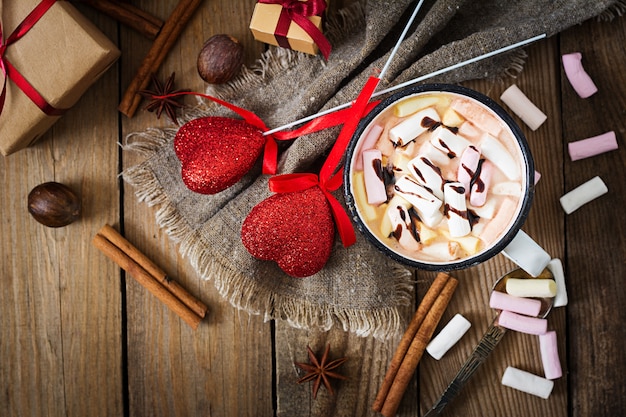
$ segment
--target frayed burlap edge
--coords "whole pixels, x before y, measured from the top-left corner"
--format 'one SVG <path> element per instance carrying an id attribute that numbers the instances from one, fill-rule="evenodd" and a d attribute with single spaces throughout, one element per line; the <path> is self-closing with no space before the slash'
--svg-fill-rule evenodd
<path id="1" fill-rule="evenodd" d="M 383 340 L 398 334 L 406 324 L 400 309 L 408 303 L 415 291 L 412 271 L 398 265 L 392 272 L 396 283 L 395 290 L 406 303 L 394 307 L 362 310 L 339 308 L 333 306 L 316 304 L 275 293 L 258 285 L 251 286 L 249 280 L 241 274 L 224 265 L 207 250 L 208 244 L 199 231 L 192 230 L 174 206 L 170 203 L 156 177 L 149 167 L 147 161 L 123 171 L 122 176 L 127 183 L 135 188 L 135 195 L 139 201 L 145 203 L 150 207 L 158 207 L 155 214 L 156 222 L 179 247 L 179 251 L 182 257 L 187 258 L 201 279 L 212 281 L 219 294 L 234 307 L 254 315 L 262 315 L 265 321 L 277 319 L 284 320 L 292 327 L 306 329 L 317 329 L 325 331 L 338 324 L 346 331 L 361 337 L 372 337 Z M 143 132 L 130 134 L 122 145 L 124 150 L 137 152 L 150 158 L 160 147 L 171 145 L 175 133 L 175 129 L 159 129 L 153 128 Z"/>

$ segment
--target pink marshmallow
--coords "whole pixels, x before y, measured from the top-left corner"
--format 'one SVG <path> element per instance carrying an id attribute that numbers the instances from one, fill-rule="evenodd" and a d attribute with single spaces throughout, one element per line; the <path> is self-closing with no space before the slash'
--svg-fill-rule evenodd
<path id="1" fill-rule="evenodd" d="M 538 335 L 545 334 L 547 330 L 547 320 L 542 318 L 530 317 L 518 314 L 504 309 L 500 314 L 498 321 L 499 325 L 505 328 L 516 331 L 529 334 Z"/>
<path id="2" fill-rule="evenodd" d="M 562 371 L 558 351 L 556 331 L 549 331 L 544 334 L 539 335 L 539 339 L 541 356 L 545 377 L 547 379 L 556 379 L 562 377 Z"/>
<path id="3" fill-rule="evenodd" d="M 368 150 L 374 148 L 383 130 L 383 126 L 377 124 L 372 126 L 363 139 L 359 147 L 360 151 Z M 363 165 L 362 154 L 358 153 L 359 155 L 355 161 L 354 166 L 354 170 L 358 171 L 363 170 Z"/>
<path id="4" fill-rule="evenodd" d="M 609 151 L 618 149 L 618 146 L 615 133 L 614 131 L 610 131 L 603 134 L 585 139 L 569 143 L 568 148 L 571 160 L 574 161 L 598 155 Z"/>
<path id="5" fill-rule="evenodd" d="M 364 180 L 367 198 L 368 203 L 372 205 L 378 205 L 387 201 L 387 196 L 385 186 L 382 175 L 382 155 L 380 150 L 374 149 L 362 151 L 363 165 L 363 170 Z"/>
<path id="6" fill-rule="evenodd" d="M 541 174 L 537 171 L 535 169 L 534 174 L 534 185 L 536 185 L 540 179 L 541 178 Z"/>
<path id="7" fill-rule="evenodd" d="M 492 163 L 486 160 L 482 164 L 479 174 L 472 185 L 470 195 L 470 204 L 476 207 L 481 207 L 485 204 L 487 196 L 488 191 L 490 186 L 494 168 Z"/>
<path id="8" fill-rule="evenodd" d="M 493 291 L 490 298 L 490 307 L 494 309 L 505 310 L 529 316 L 536 316 L 539 314 L 541 307 L 541 301 L 537 299 L 513 296 L 499 291 Z"/>
<path id="9" fill-rule="evenodd" d="M 480 151 L 473 145 L 469 145 L 462 154 L 461 157 L 457 174 L 457 181 L 463 184 L 466 191 L 466 197 L 470 192 L 470 184 L 471 180 L 475 173 L 479 163 L 480 157 Z"/>
<path id="10" fill-rule="evenodd" d="M 582 58 L 582 54 L 578 52 L 574 53 L 566 54 L 562 56 L 562 60 L 565 73 L 570 83 L 574 89 L 581 98 L 587 98 L 599 91 L 590 76 L 585 72 L 581 62 Z"/>

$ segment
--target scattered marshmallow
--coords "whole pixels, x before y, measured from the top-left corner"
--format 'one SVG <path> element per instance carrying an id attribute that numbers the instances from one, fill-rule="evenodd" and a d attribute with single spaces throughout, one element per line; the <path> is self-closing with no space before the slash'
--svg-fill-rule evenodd
<path id="1" fill-rule="evenodd" d="M 416 113 L 390 129 L 389 136 L 392 142 L 397 146 L 404 146 L 432 127 L 432 122 L 439 122 L 440 118 L 437 112 L 434 108 L 430 107 Z"/>
<path id="2" fill-rule="evenodd" d="M 553 258 L 548 264 L 548 268 L 552 273 L 554 277 L 556 284 L 556 293 L 555 297 L 553 301 L 553 307 L 559 307 L 564 306 L 568 304 L 568 298 L 567 291 L 565 283 L 565 278 L 563 266 L 561 260 L 557 258 Z"/>
<path id="3" fill-rule="evenodd" d="M 519 230 L 514 238 L 505 248 L 502 252 L 505 256 L 514 262 L 530 275 L 534 277 L 538 276 L 547 266 L 551 259 L 549 254 L 522 230 Z"/>
<path id="4" fill-rule="evenodd" d="M 506 282 L 506 292 L 510 295 L 518 297 L 527 297 L 550 298 L 555 297 L 557 290 L 556 282 L 552 279 L 535 279 L 513 278 L 508 278 Z"/>
<path id="5" fill-rule="evenodd" d="M 610 151 L 618 149 L 618 145 L 614 131 L 610 131 L 603 134 L 585 139 L 568 143 L 568 150 L 571 160 L 574 161 L 598 155 Z"/>
<path id="6" fill-rule="evenodd" d="M 440 199 L 443 199 L 443 186 L 444 180 L 442 174 L 441 169 L 429 159 L 425 156 L 419 155 L 410 161 L 407 165 L 408 170 L 419 183 L 430 189 L 435 196 Z"/>
<path id="7" fill-rule="evenodd" d="M 470 204 L 476 207 L 481 207 L 487 202 L 487 194 L 490 188 L 494 168 L 491 162 L 485 160 L 481 165 L 480 171 L 477 177 L 471 187 L 470 196 Z"/>
<path id="8" fill-rule="evenodd" d="M 460 314 L 457 313 L 435 337 L 431 341 L 426 347 L 426 351 L 436 360 L 440 360 L 449 349 L 456 344 L 469 329 L 471 327 L 471 323 L 464 317 Z"/>
<path id="9" fill-rule="evenodd" d="M 554 386 L 554 381 L 540 377 L 531 373 L 509 366 L 506 369 L 502 377 L 501 384 L 520 391 L 546 399 L 550 396 Z"/>
<path id="10" fill-rule="evenodd" d="M 541 178 L 541 174 L 537 171 L 535 169 L 534 176 L 534 185 L 536 185 L 540 179 Z"/>
<path id="11" fill-rule="evenodd" d="M 521 173 L 519 165 L 503 144 L 496 138 L 489 134 L 486 134 L 482 136 L 481 149 L 482 154 L 488 159 L 501 171 L 505 174 L 508 179 L 513 180 L 520 179 Z"/>
<path id="12" fill-rule="evenodd" d="M 489 304 L 492 309 L 505 310 L 533 317 L 538 315 L 541 309 L 541 301 L 537 299 L 519 297 L 498 291 L 492 291 Z"/>
<path id="13" fill-rule="evenodd" d="M 560 198 L 560 203 L 562 207 L 567 214 L 570 214 L 584 205 L 608 192 L 608 188 L 599 176 L 596 176 L 567 193 Z"/>
<path id="14" fill-rule="evenodd" d="M 587 98 L 596 93 L 598 90 L 595 84 L 582 65 L 582 54 L 578 52 L 567 54 L 562 55 L 562 62 L 566 76 L 574 89 L 581 98 Z"/>
<path id="15" fill-rule="evenodd" d="M 547 329 L 547 320 L 544 318 L 530 317 L 512 312 L 507 310 L 502 310 L 498 318 L 498 324 L 502 327 L 512 330 L 528 334 L 539 335 L 546 333 Z"/>
<path id="16" fill-rule="evenodd" d="M 510 107 L 512 111 L 526 123 L 533 131 L 537 129 L 547 120 L 547 116 L 533 103 L 528 98 L 515 84 L 513 84 L 503 92 L 500 98 L 506 105 Z"/>
<path id="17" fill-rule="evenodd" d="M 551 380 L 560 378 L 562 375 L 562 370 L 559 357 L 556 331 L 549 331 L 539 336 L 539 341 L 542 364 L 543 365 L 545 378 Z"/>
<path id="18" fill-rule="evenodd" d="M 406 175 L 402 177 L 395 183 L 394 188 L 395 192 L 413 205 L 421 213 L 428 217 L 435 215 L 442 205 L 442 201 L 440 200 L 428 190 L 410 177 Z"/>
<path id="19" fill-rule="evenodd" d="M 376 149 L 364 150 L 362 154 L 363 162 L 363 170 L 366 193 L 368 203 L 372 205 L 378 205 L 387 201 L 386 189 L 383 178 L 382 167 L 382 155 L 380 150 Z"/>
<path id="20" fill-rule="evenodd" d="M 375 124 L 369 129 L 364 138 L 360 147 L 360 151 L 365 151 L 374 148 L 383 130 L 383 125 Z M 363 169 L 362 152 L 355 160 L 354 170 L 359 171 Z"/>
<path id="21" fill-rule="evenodd" d="M 444 193 L 445 209 L 444 211 L 448 219 L 448 226 L 451 237 L 459 237 L 468 235 L 471 231 L 471 226 L 468 217 L 465 195 L 465 190 L 463 186 L 460 182 L 449 182 L 444 185 Z"/>

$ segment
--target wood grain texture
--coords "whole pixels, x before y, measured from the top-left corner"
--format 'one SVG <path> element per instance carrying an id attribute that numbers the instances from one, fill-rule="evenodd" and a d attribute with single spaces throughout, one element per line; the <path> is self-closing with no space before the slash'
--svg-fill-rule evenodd
<path id="1" fill-rule="evenodd" d="M 579 27 L 568 30 L 561 37 L 561 53 L 581 52 L 583 59 L 583 66 L 598 88 L 598 92 L 587 99 L 579 98 L 564 77 L 560 96 L 563 104 L 563 144 L 615 130 L 620 149 L 599 156 L 573 162 L 566 156 L 564 165 L 565 191 L 569 191 L 597 175 L 604 181 L 609 190 L 607 194 L 567 216 L 565 220 L 567 235 L 567 268 L 571 296 L 568 308 L 570 372 L 572 392 L 570 405 L 572 416 L 605 415 L 623 415 L 626 410 L 626 390 L 622 365 L 626 363 L 626 354 L 623 347 L 626 334 L 624 306 L 626 302 L 623 279 L 626 274 L 626 222 L 621 214 L 626 204 L 626 183 L 625 178 L 626 152 L 624 148 L 626 99 L 626 86 L 623 81 L 623 69 L 626 62 L 623 45 L 626 40 L 626 24 L 622 18 L 609 23 L 588 22 Z"/>
<path id="2" fill-rule="evenodd" d="M 0 159 L 0 416 L 325 416 L 378 416 L 370 409 L 401 335 L 383 341 L 351 335 L 336 327 L 328 331 L 294 329 L 285 321 L 265 322 L 262 317 L 240 312 L 219 296 L 212 282 L 202 280 L 155 220 L 157 209 L 136 201 L 133 188 L 119 181 L 119 171 L 143 161 L 143 155 L 122 151 L 118 145 L 129 133 L 171 124 L 141 109 L 131 120 L 116 112 L 120 97 L 150 46 L 150 40 L 84 6 L 80 9 L 120 46 L 122 58 L 34 147 Z M 549 314 L 549 327 L 557 330 L 564 377 L 555 381 L 555 389 L 547 401 L 502 386 L 499 380 L 508 364 L 542 375 L 537 338 L 510 332 L 443 415 L 450 416 L 532 416 L 576 417 L 622 415 L 626 412 L 624 329 L 625 223 L 623 219 L 626 154 L 624 149 L 626 94 L 624 81 L 626 21 L 623 17 L 610 22 L 591 21 L 528 47 L 525 70 L 516 78 L 463 83 L 499 101 L 499 94 L 513 82 L 548 116 L 548 121 L 533 133 L 516 117 L 527 137 L 540 175 L 531 212 L 523 229 L 553 256 L 564 260 L 570 304 Z M 473 324 L 469 332 L 439 362 L 425 354 L 401 405 L 398 416 L 418 417 L 432 406 L 485 331 L 495 314 L 487 306 L 492 283 L 515 266 L 501 254 L 481 265 L 452 273 L 460 283 L 439 327 L 460 312 Z M 205 0 L 156 74 L 162 79 L 176 71 L 177 87 L 202 92 L 206 86 L 196 73 L 196 56 L 205 40 L 216 33 L 229 33 L 244 43 L 246 64 L 253 64 L 265 47 L 252 39 L 248 26 L 254 1 Z M 195 332 L 89 243 L 103 224 L 110 223 L 184 287 L 210 307 L 207 317 Z M 81 220 L 62 229 L 48 229 L 35 222 L 26 211 L 26 196 L 34 186 L 51 179 L 67 184 L 81 195 L 84 211 Z M 314 401 L 310 384 L 296 384 L 301 372 L 293 363 L 307 360 L 306 345 L 319 352 L 330 342 L 332 358 L 349 357 L 340 369 L 348 381 L 335 381 L 335 397 L 322 388 Z M 560 195 L 598 174 L 608 185 L 609 193 L 566 217 L 558 202 Z M 615 129 L 621 149 L 586 160 L 570 162 L 566 143 Z M 600 91 L 586 100 L 575 95 L 562 70 L 560 54 L 578 51 L 583 53 L 583 64 Z M 177 0 L 136 0 L 132 4 L 165 20 Z M 406 308 L 405 317 L 408 321 L 435 274 L 418 271 L 415 300 Z M 331 2 L 333 8 L 351 0 Z"/>

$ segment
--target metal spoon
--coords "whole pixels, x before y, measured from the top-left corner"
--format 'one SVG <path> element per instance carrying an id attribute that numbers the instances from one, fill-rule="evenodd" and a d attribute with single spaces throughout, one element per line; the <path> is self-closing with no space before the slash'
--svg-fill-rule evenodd
<path id="1" fill-rule="evenodd" d="M 448 386 L 435 405 L 423 417 L 430 417 L 439 415 L 443 410 L 459 393 L 465 384 L 478 368 L 486 359 L 503 337 L 506 332 L 506 328 L 500 326 L 498 322 L 501 310 L 498 312 L 491 325 L 481 339 L 469 358 L 466 361 L 453 380 Z M 498 279 L 492 287 L 492 291 L 499 291 L 504 292 L 508 278 L 541 279 L 554 279 L 553 275 L 550 270 L 546 268 L 539 276 L 533 277 L 521 269 L 517 269 L 510 272 Z M 538 317 L 545 318 L 551 310 L 553 304 L 554 298 L 540 298 L 541 304 L 541 308 Z"/>

